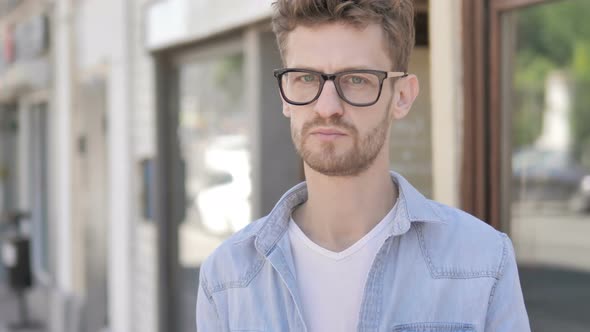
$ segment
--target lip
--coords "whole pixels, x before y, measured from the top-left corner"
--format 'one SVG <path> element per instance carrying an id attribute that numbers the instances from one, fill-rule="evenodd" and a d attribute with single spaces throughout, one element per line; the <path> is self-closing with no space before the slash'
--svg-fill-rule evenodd
<path id="1" fill-rule="evenodd" d="M 338 130 L 330 128 L 318 128 L 311 132 L 311 134 L 321 135 L 342 136 L 346 135 L 346 134 Z"/>

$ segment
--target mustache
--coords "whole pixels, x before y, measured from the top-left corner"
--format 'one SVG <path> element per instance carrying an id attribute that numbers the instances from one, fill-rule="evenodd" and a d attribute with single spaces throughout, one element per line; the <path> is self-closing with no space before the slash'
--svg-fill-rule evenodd
<path id="1" fill-rule="evenodd" d="M 357 136 L 357 129 L 351 124 L 346 122 L 340 117 L 333 117 L 326 119 L 321 117 L 317 117 L 312 120 L 304 124 L 301 131 L 302 136 L 307 136 L 311 130 L 317 127 L 330 127 L 341 130 L 348 133 L 353 136 Z"/>

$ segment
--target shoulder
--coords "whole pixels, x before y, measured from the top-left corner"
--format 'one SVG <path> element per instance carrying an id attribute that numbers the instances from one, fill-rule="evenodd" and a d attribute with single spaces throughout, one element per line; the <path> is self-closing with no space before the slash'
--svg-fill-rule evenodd
<path id="1" fill-rule="evenodd" d="M 214 293 L 229 288 L 244 287 L 261 268 L 265 260 L 263 256 L 257 252 L 254 243 L 256 235 L 265 221 L 264 217 L 249 224 L 241 230 L 237 232 L 221 243 L 207 258 L 200 266 L 200 284 L 210 293 Z"/>
<path id="2" fill-rule="evenodd" d="M 439 214 L 444 223 L 418 223 L 415 228 L 421 249 L 433 277 L 438 278 L 467 278 L 488 277 L 499 278 L 502 267 L 510 251 L 509 249 L 511 245 L 507 235 L 495 229 L 483 221 L 462 210 L 433 201 L 429 201 Z"/>

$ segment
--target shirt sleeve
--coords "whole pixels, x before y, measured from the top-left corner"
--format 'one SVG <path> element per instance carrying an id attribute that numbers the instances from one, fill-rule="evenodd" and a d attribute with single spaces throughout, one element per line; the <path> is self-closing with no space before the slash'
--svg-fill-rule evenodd
<path id="1" fill-rule="evenodd" d="M 499 274 L 498 278 L 490 294 L 485 330 L 487 332 L 510 332 L 514 331 L 525 332 L 530 332 L 530 325 L 523 298 L 513 246 L 511 241 L 506 234 L 502 234 L 503 240 L 503 251 Z"/>
<path id="2" fill-rule="evenodd" d="M 199 273 L 199 282 L 196 307 L 196 322 L 197 332 L 213 332 L 222 331 L 218 312 L 215 306 L 215 304 L 211 295 L 207 290 L 206 281 L 202 268 Z"/>

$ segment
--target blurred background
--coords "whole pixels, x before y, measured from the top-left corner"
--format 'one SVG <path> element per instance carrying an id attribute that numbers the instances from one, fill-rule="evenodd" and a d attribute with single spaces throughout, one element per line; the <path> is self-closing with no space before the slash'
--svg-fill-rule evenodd
<path id="1" fill-rule="evenodd" d="M 271 0 L 0 0 L 0 331 L 96 332 L 100 331 L 195 332 L 194 314 L 199 266 L 218 244 L 248 223 L 268 213 L 283 192 L 303 179 L 302 166 L 291 144 L 288 119 L 284 119 L 272 70 L 282 66 L 270 26 Z M 523 290 L 533 331 L 590 331 L 590 0 L 416 0 L 416 45 L 409 69 L 421 79 L 421 93 L 409 117 L 393 125 L 391 141 L 391 167 L 405 176 L 428 197 L 466 210 L 508 234 L 514 242 Z"/>

